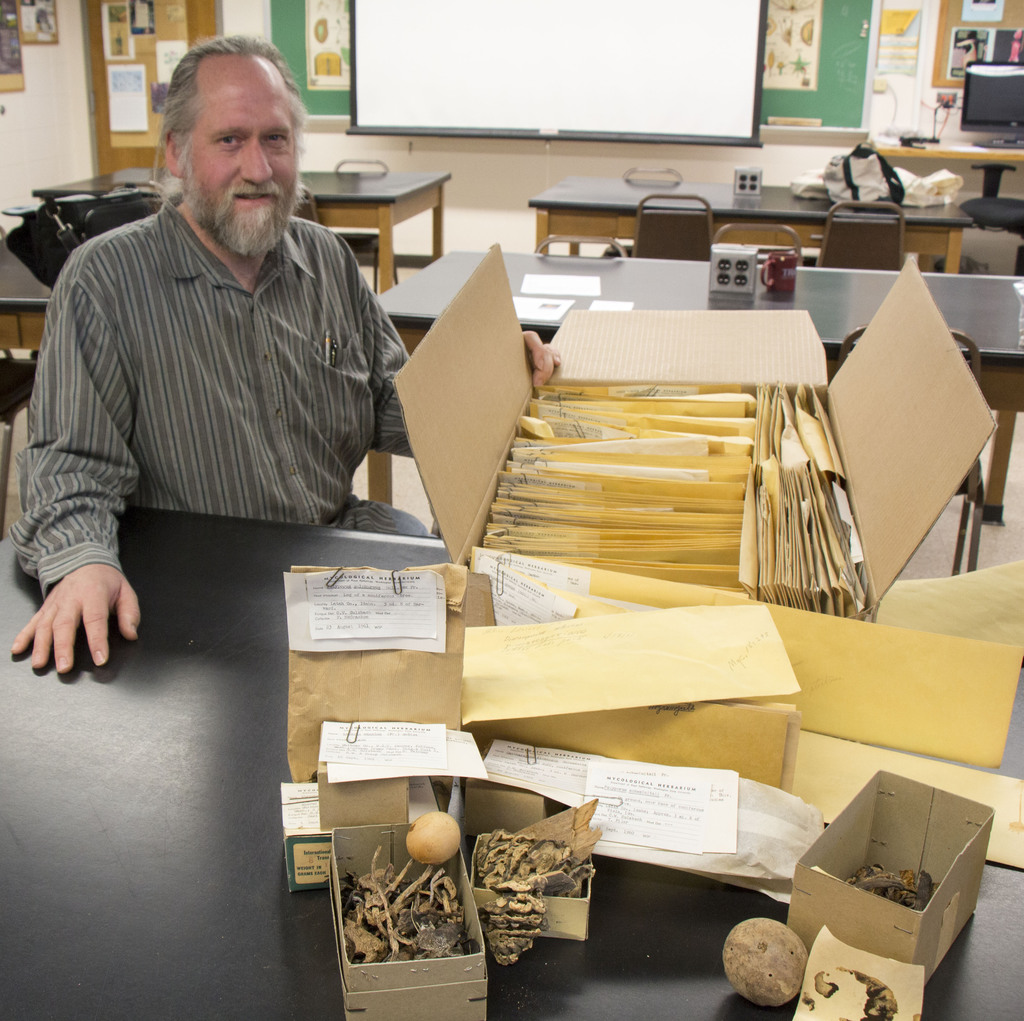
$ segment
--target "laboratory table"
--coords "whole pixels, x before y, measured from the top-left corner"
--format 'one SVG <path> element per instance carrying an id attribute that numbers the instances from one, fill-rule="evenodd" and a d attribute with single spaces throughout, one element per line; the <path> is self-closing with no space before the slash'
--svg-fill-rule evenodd
<path id="1" fill-rule="evenodd" d="M 799 267 L 793 294 L 769 292 L 759 285 L 754 296 L 745 298 L 708 293 L 709 263 L 669 260 L 604 258 L 503 253 L 513 295 L 522 296 L 525 275 L 600 277 L 600 300 L 631 302 L 635 309 L 804 309 L 809 312 L 831 363 L 835 361 L 841 341 L 849 331 L 870 321 L 895 281 L 896 272 Z M 982 359 L 982 391 L 998 418 L 986 490 L 985 521 L 1002 522 L 1002 503 L 1017 411 L 1024 411 L 1024 352 L 1019 345 L 1019 304 L 1011 277 L 930 273 L 923 276 L 948 325 L 972 335 L 980 347 Z M 383 295 L 382 304 L 411 351 L 483 258 L 478 252 L 451 252 Z M 559 323 L 523 315 L 521 324 L 550 340 Z M 593 299 L 577 297 L 572 308 L 587 309 Z"/>
<path id="2" fill-rule="evenodd" d="M 432 211 L 432 254 L 435 259 L 443 252 L 443 190 L 451 175 L 446 172 L 304 172 L 303 181 L 316 200 L 318 216 L 322 223 L 333 228 L 373 230 L 379 232 L 379 288 L 385 291 L 394 281 L 394 226 L 418 213 Z M 132 186 L 142 188 L 154 187 L 152 169 L 130 168 L 73 182 L 37 188 L 32 193 L 35 198 L 59 198 L 74 194 L 103 194 L 117 187 Z"/>
<path id="3" fill-rule="evenodd" d="M 124 566 L 141 599 L 143 618 L 137 643 L 114 639 L 109 666 L 94 669 L 80 647 L 73 673 L 33 672 L 26 658 L 6 659 L 0 671 L 0 985 L 4 1019 L 101 1018 L 341 1019 L 342 991 L 327 891 L 287 892 L 278 785 L 287 778 L 286 736 L 288 655 L 282 576 L 292 564 L 397 568 L 440 562 L 445 550 L 435 539 L 372 536 L 312 527 L 132 509 L 119 530 Z M 598 857 L 587 942 L 543 938 L 513 967 L 488 964 L 488 1019 L 515 1019 L 756 1019 L 792 1017 L 792 1008 L 756 1008 L 731 991 L 721 968 L 721 947 L 732 925 L 750 916 L 786 917 L 786 906 L 765 896 L 670 869 Z M 1020 946 L 1024 945 L 1024 872 L 986 865 L 977 910 L 925 990 L 924 1011 L 929 1021 L 1017 1021 L 1021 998 Z M 0 640 L 8 644 L 39 603 L 36 583 L 20 573 L 9 541 L 0 542 Z M 1024 721 L 1018 700 L 1003 770 L 1019 776 L 1024 769 Z"/>
<path id="4" fill-rule="evenodd" d="M 536 210 L 536 237 L 538 242 L 549 235 L 568 235 L 630 239 L 635 236 L 635 215 L 638 202 L 649 194 L 683 195 L 694 194 L 704 198 L 712 208 L 715 230 L 732 223 L 749 223 L 762 227 L 782 224 L 796 231 L 804 248 L 820 246 L 826 216 L 833 203 L 827 199 L 796 198 L 788 187 L 765 186 L 759 195 L 735 195 L 732 184 L 661 180 L 638 176 L 614 178 L 571 176 L 530 199 L 528 205 Z M 973 225 L 973 219 L 953 204 L 921 208 L 905 207 L 905 250 L 931 258 L 943 257 L 947 274 L 959 272 L 963 230 Z M 730 243 L 744 242 L 743 234 L 738 230 L 727 235 Z"/>

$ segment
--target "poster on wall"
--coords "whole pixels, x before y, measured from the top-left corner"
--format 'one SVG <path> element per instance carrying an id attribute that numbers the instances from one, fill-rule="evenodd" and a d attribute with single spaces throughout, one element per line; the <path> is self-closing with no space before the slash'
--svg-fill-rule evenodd
<path id="1" fill-rule="evenodd" d="M 128 3 L 107 3 L 102 5 L 102 29 L 105 60 L 135 60 L 134 40 L 130 30 Z"/>
<path id="2" fill-rule="evenodd" d="M 23 91 L 25 87 L 17 0 L 0 0 L 0 91 Z"/>
<path id="3" fill-rule="evenodd" d="M 349 0 L 306 0 L 306 48 L 307 88 L 314 90 L 349 90 L 351 82 L 350 51 L 350 25 Z"/>
<path id="4" fill-rule="evenodd" d="M 107 67 L 110 132 L 144 132 L 148 130 L 148 98 L 147 94 L 145 66 L 141 64 L 114 64 Z"/>
<path id="5" fill-rule="evenodd" d="M 876 73 L 880 75 L 901 75 L 913 77 L 917 74 L 921 16 L 920 8 L 909 8 L 906 0 L 892 0 L 894 7 L 885 6 L 881 15 Z"/>
<path id="6" fill-rule="evenodd" d="M 953 27 L 947 74 L 948 79 L 962 82 L 965 76 L 965 68 L 968 63 L 979 61 L 986 61 L 991 59 L 989 51 L 991 43 L 994 39 L 994 30 L 970 27 Z"/>
<path id="7" fill-rule="evenodd" d="M 763 84 L 764 89 L 779 89 L 813 91 L 818 88 L 818 79 L 823 0 L 769 0 L 766 30 Z"/>
<path id="8" fill-rule="evenodd" d="M 54 44 L 58 42 L 57 21 L 55 6 L 55 0 L 20 0 L 21 10 L 21 34 L 23 44 Z"/>

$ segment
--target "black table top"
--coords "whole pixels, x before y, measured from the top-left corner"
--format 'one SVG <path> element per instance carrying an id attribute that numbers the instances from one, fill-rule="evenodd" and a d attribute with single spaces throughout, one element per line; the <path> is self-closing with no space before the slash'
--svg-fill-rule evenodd
<path id="1" fill-rule="evenodd" d="M 303 179 L 318 201 L 343 200 L 348 202 L 393 203 L 448 181 L 451 175 L 447 172 L 303 172 Z M 73 182 L 37 188 L 31 194 L 37 198 L 58 198 L 76 194 L 102 195 L 115 188 L 130 185 L 140 187 L 149 186 L 154 171 L 147 168 L 130 168 Z"/>
<path id="2" fill-rule="evenodd" d="M 734 297 L 708 294 L 709 262 L 609 258 L 503 253 L 513 295 L 521 295 L 525 274 L 599 276 L 602 300 L 632 301 L 635 309 L 682 310 L 749 308 L 762 309 L 807 309 L 830 357 L 835 355 L 843 337 L 853 328 L 869 323 L 898 276 L 897 272 L 799 267 L 794 293 L 766 292 L 760 285 L 752 301 Z M 985 364 L 1024 366 L 1024 353 L 1018 345 L 1018 320 L 1020 305 L 1013 289 L 1014 277 L 929 273 L 923 275 L 948 326 L 968 332 L 979 344 Z M 397 327 L 429 328 L 482 259 L 484 252 L 451 252 L 380 295 L 382 305 Z M 550 339 L 559 324 L 522 318 L 523 325 Z M 573 309 L 589 309 L 592 297 L 576 297 Z"/>
<path id="3" fill-rule="evenodd" d="M 24 263 L 6 247 L 4 243 L 0 242 L 0 312 L 7 313 L 26 311 L 33 312 L 45 312 L 51 289 L 38 280 Z"/>
<path id="4" fill-rule="evenodd" d="M 808 199 L 795 197 L 787 186 L 765 186 L 760 196 L 736 196 L 731 183 L 682 182 L 633 178 L 570 176 L 529 200 L 529 206 L 535 208 L 573 210 L 593 209 L 632 214 L 641 199 L 650 194 L 684 195 L 695 194 L 709 202 L 715 215 L 732 217 L 742 213 L 743 219 L 818 223 L 823 222 L 833 203 L 827 199 Z M 915 225 L 960 228 L 969 227 L 974 221 L 954 204 L 928 207 L 903 207 L 906 223 Z"/>
<path id="5" fill-rule="evenodd" d="M 415 196 L 419 193 L 439 186 L 450 180 L 451 174 L 447 172 L 393 172 L 381 173 L 329 172 L 304 172 L 302 176 L 305 183 L 318 202 L 343 201 L 347 203 L 390 204 Z"/>
<path id="6" fill-rule="evenodd" d="M 292 564 L 406 566 L 442 561 L 444 550 L 435 540 L 362 536 L 327 529 L 132 510 L 121 527 L 122 556 L 144 610 L 138 643 L 114 641 L 110 666 L 79 668 L 65 679 L 33 672 L 25 658 L 0 666 L 0 975 L 4 1018 L 341 1018 L 342 993 L 327 891 L 287 892 L 278 787 L 286 778 L 287 640 L 281 576 Z M 792 1008 L 758 1009 L 732 992 L 721 969 L 721 948 L 731 926 L 752 915 L 786 919 L 786 906 L 760 895 L 673 870 L 598 857 L 587 942 L 543 939 L 512 968 L 489 964 L 488 1018 L 622 1019 L 631 1017 L 717 1019 L 792 1017 Z M 926 988 L 925 1016 L 931 1019 L 1017 1019 L 1022 989 L 1018 954 L 1024 942 L 1024 872 L 986 865 L 977 911 Z M 0 544 L 0 640 L 8 643 L 39 602 L 35 582 L 20 573 L 8 541 Z M 1011 739 L 1015 748 L 1024 743 L 1019 706 Z"/>

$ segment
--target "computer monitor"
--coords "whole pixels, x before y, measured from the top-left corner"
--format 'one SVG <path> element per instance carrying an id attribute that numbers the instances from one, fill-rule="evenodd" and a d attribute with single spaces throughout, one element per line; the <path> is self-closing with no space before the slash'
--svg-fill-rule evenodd
<path id="1" fill-rule="evenodd" d="M 965 72 L 961 127 L 965 131 L 994 129 L 1003 133 L 985 144 L 997 147 L 1024 147 L 1024 64 L 972 62 L 965 67 Z"/>

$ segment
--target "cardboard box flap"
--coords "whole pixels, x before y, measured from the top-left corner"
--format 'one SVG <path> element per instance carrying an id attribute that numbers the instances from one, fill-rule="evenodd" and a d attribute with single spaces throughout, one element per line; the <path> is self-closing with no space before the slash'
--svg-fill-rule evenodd
<path id="1" fill-rule="evenodd" d="M 852 504 L 873 589 L 872 602 L 879 600 L 890 586 L 955 493 L 995 427 L 993 417 L 973 375 L 932 298 L 916 264 L 910 260 L 830 386 L 828 410 L 846 472 Z"/>
<path id="2" fill-rule="evenodd" d="M 551 382 L 557 383 L 590 384 L 671 382 L 676 383 L 804 383 L 823 386 L 828 382 L 825 352 L 808 313 L 803 310 L 719 310 L 645 311 L 570 311 L 553 341 L 563 359 Z"/>
<path id="3" fill-rule="evenodd" d="M 532 390 L 532 374 L 500 249 L 494 245 L 394 379 L 416 463 L 452 562 L 465 564 L 473 545 L 482 535 L 496 484 L 496 473 L 503 467 L 518 419 Z"/>

